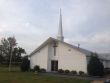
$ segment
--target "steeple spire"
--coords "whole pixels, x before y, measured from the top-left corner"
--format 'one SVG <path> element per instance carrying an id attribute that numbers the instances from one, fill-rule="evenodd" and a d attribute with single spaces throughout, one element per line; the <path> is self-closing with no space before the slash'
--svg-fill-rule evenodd
<path id="1" fill-rule="evenodd" d="M 58 32 L 57 39 L 61 41 L 64 41 L 63 33 L 62 24 L 62 17 L 61 10 L 60 8 L 60 13 L 59 24 L 59 28 Z"/>

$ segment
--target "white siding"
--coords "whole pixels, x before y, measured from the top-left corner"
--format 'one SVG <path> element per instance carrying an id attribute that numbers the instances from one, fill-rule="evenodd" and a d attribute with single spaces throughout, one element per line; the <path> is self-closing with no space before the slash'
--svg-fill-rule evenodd
<path id="1" fill-rule="evenodd" d="M 47 68 L 47 64 L 48 50 L 48 46 L 49 45 L 45 46 L 33 55 L 30 57 L 30 63 L 31 69 L 33 69 L 35 65 L 39 65 L 41 69 L 42 68 L 48 69 Z"/>
<path id="2" fill-rule="evenodd" d="M 48 67 L 47 71 L 50 72 L 51 72 L 51 60 L 58 60 L 58 58 L 59 57 L 55 56 L 54 57 L 54 52 L 53 43 L 51 43 L 47 46 L 49 46 L 48 55 Z M 57 46 L 56 48 L 56 55 L 57 55 Z"/>
<path id="3" fill-rule="evenodd" d="M 68 46 L 61 43 L 60 42 L 57 49 L 57 53 L 58 57 L 57 55 L 58 61 L 58 68 L 61 69 L 65 69 L 63 70 L 67 69 L 72 70 L 76 70 L 77 72 L 80 71 L 85 71 L 83 72 L 87 73 L 87 62 L 85 54 L 84 54 L 80 52 L 75 49 L 71 48 Z"/>
<path id="4" fill-rule="evenodd" d="M 58 45 L 58 47 L 56 47 L 56 56 L 54 56 L 53 44 L 51 43 L 46 46 L 45 46 L 41 49 L 40 50 L 40 51 L 36 53 L 32 56 L 31 56 L 30 60 L 31 64 L 31 68 L 32 68 L 36 65 L 38 65 L 42 68 L 44 68 L 49 72 L 51 72 L 51 60 L 58 60 L 58 69 L 62 69 L 67 70 L 65 69 L 71 70 L 69 71 L 76 70 L 77 72 L 81 71 L 85 71 L 83 72 L 87 73 L 87 62 L 86 55 L 82 53 L 77 50 L 70 47 L 69 46 L 59 42 Z"/>

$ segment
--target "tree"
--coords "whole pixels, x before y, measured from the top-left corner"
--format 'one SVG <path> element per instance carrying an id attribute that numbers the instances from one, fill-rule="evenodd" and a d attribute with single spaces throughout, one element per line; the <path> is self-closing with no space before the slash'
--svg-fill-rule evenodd
<path id="1" fill-rule="evenodd" d="M 12 55 L 13 56 L 12 59 L 13 62 L 21 62 L 22 61 L 22 57 L 21 54 L 26 54 L 25 50 L 24 49 L 20 47 L 16 47 L 16 49 L 15 47 Z"/>
<path id="2" fill-rule="evenodd" d="M 0 51 L 0 58 L 2 55 L 2 57 L 7 65 L 9 65 L 10 60 L 10 58 L 12 62 L 21 62 L 22 61 L 21 58 L 22 58 L 21 54 L 26 53 L 25 51 L 26 50 L 22 48 L 17 46 L 16 40 L 15 37 L 10 37 L 6 38 L 2 38 L 1 40 Z M 15 46 L 16 46 L 16 47 L 15 48 Z"/>
<path id="3" fill-rule="evenodd" d="M 0 64 L 2 64 L 3 60 L 2 49 L 2 45 L 0 45 Z"/>
<path id="4" fill-rule="evenodd" d="M 4 58 L 0 52 L 0 64 L 2 64 L 4 59 Z"/>
<path id="5" fill-rule="evenodd" d="M 22 60 L 21 67 L 21 71 L 24 72 L 29 70 L 30 68 L 30 62 L 27 56 L 25 56 Z"/>
<path id="6" fill-rule="evenodd" d="M 98 57 L 96 53 L 92 53 L 90 59 L 90 60 L 87 67 L 88 73 L 89 75 L 94 76 L 103 76 L 104 74 L 104 68 L 103 64 Z"/>
<path id="7" fill-rule="evenodd" d="M 17 44 L 16 41 L 17 40 L 13 37 L 9 37 L 7 38 L 8 39 L 4 38 L 1 40 L 2 48 L 0 49 L 2 52 L 2 56 L 4 56 L 6 61 L 7 61 L 7 64 L 9 64 L 11 57 L 13 49 Z"/>

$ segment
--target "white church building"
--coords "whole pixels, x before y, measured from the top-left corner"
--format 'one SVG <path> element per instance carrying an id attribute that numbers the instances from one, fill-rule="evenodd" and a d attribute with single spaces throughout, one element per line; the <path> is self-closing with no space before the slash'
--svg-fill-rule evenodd
<path id="1" fill-rule="evenodd" d="M 30 65 L 31 69 L 33 69 L 35 65 L 39 65 L 41 69 L 42 68 L 46 69 L 47 72 L 58 71 L 58 69 L 68 70 L 73 71 L 71 70 L 76 70 L 77 72 L 82 71 L 86 73 L 87 73 L 87 66 L 89 58 L 91 54 L 91 51 L 86 50 L 77 46 L 72 45 L 65 42 L 64 41 L 62 26 L 62 16 L 60 11 L 59 29 L 57 39 L 53 38 L 50 37 L 29 55 L 30 59 Z M 108 58 L 107 59 L 105 54 L 105 58 L 102 56 L 104 55 L 98 57 L 100 58 L 100 59 L 103 63 L 105 68 L 110 68 L 110 57 Z M 108 54 L 107 56 L 109 56 Z"/>

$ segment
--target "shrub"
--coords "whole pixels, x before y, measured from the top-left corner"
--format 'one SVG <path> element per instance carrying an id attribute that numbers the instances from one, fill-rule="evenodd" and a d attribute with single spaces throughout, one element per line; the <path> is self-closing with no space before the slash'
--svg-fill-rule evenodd
<path id="1" fill-rule="evenodd" d="M 85 73 L 83 71 L 79 71 L 79 75 L 84 75 Z"/>
<path id="2" fill-rule="evenodd" d="M 34 71 L 40 72 L 40 68 L 37 64 L 35 67 L 34 65 Z"/>
<path id="3" fill-rule="evenodd" d="M 28 57 L 24 57 L 22 60 L 21 67 L 20 67 L 22 72 L 28 71 L 30 68 L 30 60 L 29 62 Z"/>
<path id="4" fill-rule="evenodd" d="M 30 69 L 30 72 L 34 72 L 34 69 Z"/>
<path id="5" fill-rule="evenodd" d="M 42 68 L 41 67 L 40 72 L 45 73 L 46 71 L 46 69 Z"/>
<path id="6" fill-rule="evenodd" d="M 69 74 L 71 72 L 69 70 L 65 70 L 64 72 L 65 74 Z"/>
<path id="7" fill-rule="evenodd" d="M 71 74 L 76 75 L 77 75 L 77 71 L 71 71 Z"/>
<path id="8" fill-rule="evenodd" d="M 87 66 L 88 74 L 92 76 L 103 76 L 104 74 L 104 68 L 103 64 L 98 57 L 99 56 L 95 53 L 94 55 L 92 52 L 88 65 Z"/>
<path id="9" fill-rule="evenodd" d="M 64 73 L 64 70 L 63 69 L 59 69 L 58 72 L 59 73 Z"/>

